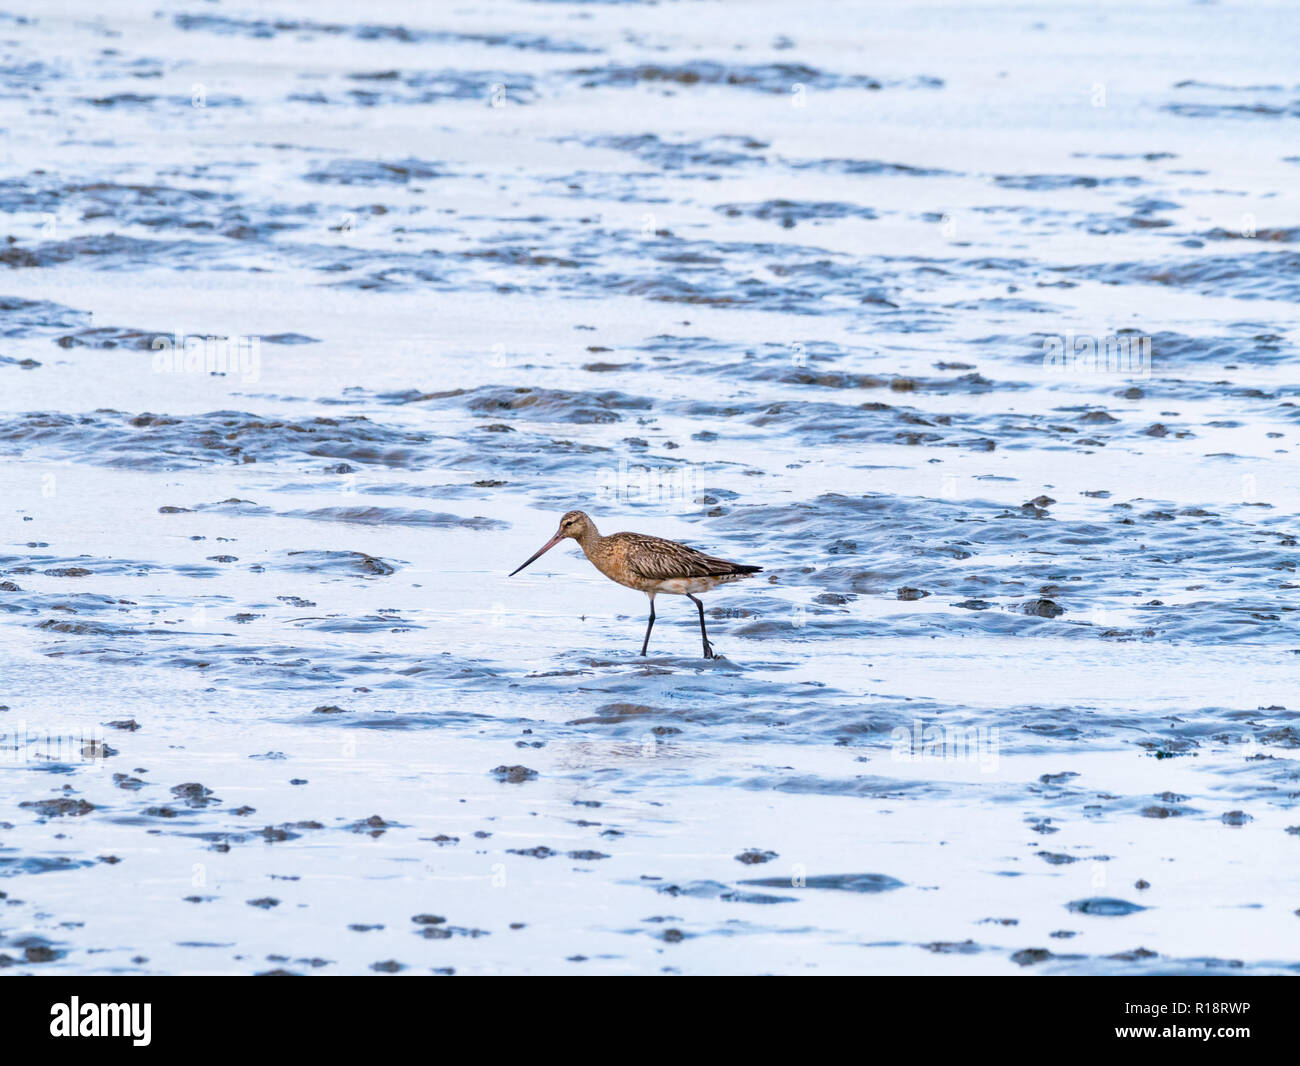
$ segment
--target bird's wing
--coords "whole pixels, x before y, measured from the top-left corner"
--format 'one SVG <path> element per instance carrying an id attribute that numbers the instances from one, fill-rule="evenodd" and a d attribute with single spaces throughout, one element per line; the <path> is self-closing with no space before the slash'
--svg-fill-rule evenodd
<path id="1" fill-rule="evenodd" d="M 719 576 L 739 572 L 737 564 L 713 557 L 681 544 L 653 537 L 631 534 L 625 536 L 625 558 L 628 568 L 646 580 L 668 580 L 673 578 Z"/>

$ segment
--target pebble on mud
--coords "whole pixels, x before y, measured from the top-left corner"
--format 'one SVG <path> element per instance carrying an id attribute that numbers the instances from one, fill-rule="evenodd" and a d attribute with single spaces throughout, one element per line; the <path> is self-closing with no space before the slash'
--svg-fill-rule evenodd
<path id="1" fill-rule="evenodd" d="M 66 797 L 35 801 L 24 801 L 19 803 L 19 807 L 33 809 L 42 817 L 79 816 L 86 814 L 95 809 L 93 805 L 83 799 L 74 799 Z"/>
<path id="2" fill-rule="evenodd" d="M 756 849 L 749 849 L 734 856 L 735 860 L 743 864 L 751 865 L 754 864 L 766 863 L 778 857 L 778 853 L 772 851 L 768 851 Z"/>
<path id="3" fill-rule="evenodd" d="M 538 777 L 538 772 L 522 765 L 507 766 L 503 764 L 495 768 L 490 772 L 501 781 L 507 783 L 521 783 Z"/>

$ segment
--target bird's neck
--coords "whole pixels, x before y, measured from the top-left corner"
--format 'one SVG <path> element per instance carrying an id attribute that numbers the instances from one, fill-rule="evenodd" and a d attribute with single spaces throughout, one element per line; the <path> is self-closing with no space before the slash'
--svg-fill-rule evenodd
<path id="1" fill-rule="evenodd" d="M 604 538 L 600 534 L 593 524 L 588 523 L 584 530 L 583 534 L 580 538 L 576 538 L 585 556 L 591 558 L 593 554 L 599 547 Z"/>

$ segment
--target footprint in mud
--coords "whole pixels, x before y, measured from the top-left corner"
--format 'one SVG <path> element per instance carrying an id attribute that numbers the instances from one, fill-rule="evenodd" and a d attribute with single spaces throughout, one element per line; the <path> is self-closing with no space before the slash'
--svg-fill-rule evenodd
<path id="1" fill-rule="evenodd" d="M 840 874 L 836 875 L 817 875 L 805 877 L 773 878 L 746 880 L 739 883 L 775 888 L 797 889 L 804 888 L 827 889 L 858 893 L 873 894 L 892 890 L 905 886 L 903 882 L 887 875 L 875 874 Z"/>
<path id="2" fill-rule="evenodd" d="M 1125 916 L 1148 909 L 1147 907 L 1116 898 L 1100 897 L 1073 901 L 1067 905 L 1069 910 L 1078 913 L 1097 916 Z"/>

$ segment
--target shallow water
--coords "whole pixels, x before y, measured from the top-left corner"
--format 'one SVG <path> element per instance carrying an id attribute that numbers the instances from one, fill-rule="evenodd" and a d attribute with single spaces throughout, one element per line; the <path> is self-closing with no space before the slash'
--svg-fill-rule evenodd
<path id="1" fill-rule="evenodd" d="M 1300 969 L 1295 632 L 1300 204 L 1294 16 L 1285 5 L 829 3 L 491 3 L 456 9 L 399 3 L 57 3 L 0 18 L 1 203 L 9 240 L 0 247 L 0 522 L 1 963 L 13 972 L 122 973 L 1271 973 Z M 601 525 L 665 535 L 766 569 L 705 599 L 718 661 L 701 660 L 692 605 L 666 596 L 644 660 L 645 597 L 607 582 L 568 545 L 507 580 L 574 506 Z M 1072 359 L 1076 337 L 1124 342 L 1110 366 Z"/>

